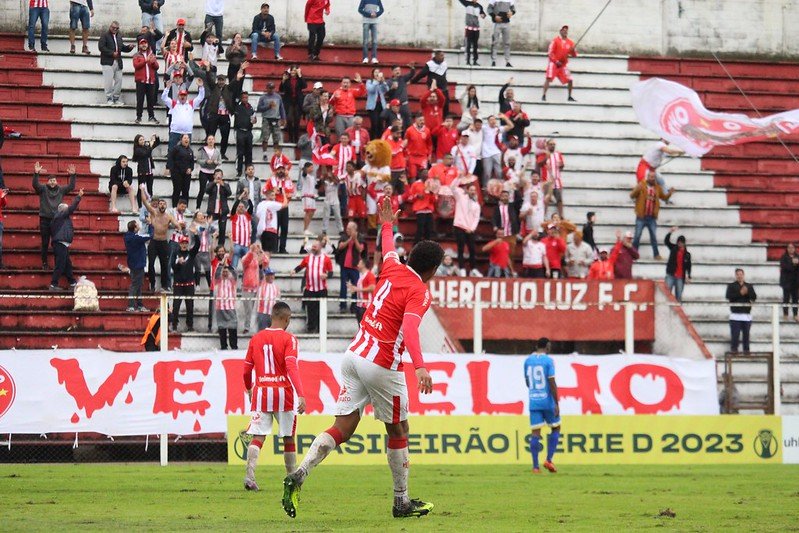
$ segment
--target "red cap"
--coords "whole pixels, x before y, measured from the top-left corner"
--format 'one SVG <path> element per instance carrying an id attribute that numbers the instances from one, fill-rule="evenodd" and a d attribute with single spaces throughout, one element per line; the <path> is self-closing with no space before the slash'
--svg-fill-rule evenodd
<path id="1" fill-rule="evenodd" d="M 567 29 L 568 31 L 569 27 L 568 25 L 565 25 L 561 27 L 561 30 L 566 29 Z"/>
<path id="2" fill-rule="evenodd" d="M 188 236 L 184 235 L 179 238 L 179 243 L 189 243 L 189 240 Z"/>
<path id="3" fill-rule="evenodd" d="M 389 104 L 391 105 L 389 106 L 400 106 L 401 104 L 399 100 L 397 99 L 392 99 Z"/>
<path id="4" fill-rule="evenodd" d="M 146 39 L 142 38 L 143 39 L 139 39 L 138 44 L 139 44 L 143 43 L 148 44 L 148 41 Z"/>
<path id="5" fill-rule="evenodd" d="M 178 19 L 177 20 L 177 25 L 184 25 L 186 24 L 186 20 L 184 18 L 180 18 Z"/>
<path id="6" fill-rule="evenodd" d="M 184 89 L 181 89 L 178 94 L 181 95 L 188 95 L 188 91 Z"/>

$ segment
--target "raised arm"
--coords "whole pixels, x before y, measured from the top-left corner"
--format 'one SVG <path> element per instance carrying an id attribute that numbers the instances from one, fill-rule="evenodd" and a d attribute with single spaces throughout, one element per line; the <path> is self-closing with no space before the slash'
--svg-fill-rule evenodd
<path id="1" fill-rule="evenodd" d="M 381 227 L 381 246 L 384 260 L 391 253 L 397 256 L 394 244 L 393 227 L 398 218 L 399 211 L 394 212 L 392 207 L 390 198 L 386 196 L 381 203 L 378 214 Z"/>

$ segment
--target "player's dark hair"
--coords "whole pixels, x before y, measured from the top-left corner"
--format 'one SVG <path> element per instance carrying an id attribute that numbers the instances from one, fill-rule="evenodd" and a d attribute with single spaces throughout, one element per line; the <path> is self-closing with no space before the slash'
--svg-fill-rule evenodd
<path id="1" fill-rule="evenodd" d="M 271 315 L 273 319 L 277 318 L 278 319 L 289 318 L 291 315 L 291 310 L 290 306 L 286 303 L 282 301 L 276 301 L 272 309 Z"/>
<path id="2" fill-rule="evenodd" d="M 135 231 L 136 227 L 136 221 L 134 220 L 130 221 L 129 221 L 127 226 L 128 230 L 128 231 L 132 232 Z"/>
<path id="3" fill-rule="evenodd" d="M 411 251 L 408 260 L 408 264 L 417 274 L 422 274 L 437 269 L 443 260 L 444 252 L 443 248 L 436 242 L 428 240 L 424 240 L 416 244 Z"/>
<path id="4" fill-rule="evenodd" d="M 545 349 L 546 349 L 549 344 L 550 344 L 550 340 L 546 337 L 542 337 L 537 341 L 536 348 L 540 350 Z"/>

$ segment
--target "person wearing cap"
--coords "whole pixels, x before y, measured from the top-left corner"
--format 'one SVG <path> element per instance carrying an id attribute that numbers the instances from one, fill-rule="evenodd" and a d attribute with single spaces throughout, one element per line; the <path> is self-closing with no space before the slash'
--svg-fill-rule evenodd
<path id="1" fill-rule="evenodd" d="M 275 272 L 267 266 L 266 268 L 260 269 L 260 279 L 256 295 L 256 317 L 258 330 L 262 330 L 271 327 L 272 323 L 271 316 L 271 312 L 275 302 L 279 299 L 281 293 L 279 288 L 275 282 Z M 268 253 L 264 253 L 267 257 L 266 265 L 268 265 Z"/>
<path id="2" fill-rule="evenodd" d="M 270 6 L 266 3 L 262 3 L 260 7 L 260 13 L 253 17 L 251 33 L 251 60 L 257 60 L 257 51 L 259 44 L 273 43 L 275 60 L 280 61 L 283 59 L 280 52 L 282 46 L 280 38 L 276 30 L 275 18 L 270 13 Z"/>
<path id="3" fill-rule="evenodd" d="M 194 331 L 194 313 L 195 275 L 196 257 L 200 247 L 200 240 L 196 234 L 197 230 L 193 228 L 194 242 L 193 246 L 189 249 L 190 241 L 188 235 L 181 235 L 178 242 L 180 247 L 172 257 L 170 263 L 173 278 L 173 308 L 171 318 L 171 331 L 177 331 L 181 306 L 184 299 L 186 306 L 186 319 L 187 331 Z"/>
<path id="4" fill-rule="evenodd" d="M 599 250 L 599 258 L 592 263 L 589 269 L 588 278 L 590 280 L 611 280 L 615 279 L 614 270 L 615 270 L 613 261 L 609 260 L 609 255 L 606 249 Z"/>
<path id="5" fill-rule="evenodd" d="M 653 255 L 656 260 L 663 260 L 659 253 L 656 232 L 661 200 L 668 201 L 675 191 L 674 187 L 666 194 L 656 180 L 655 171 L 649 171 L 645 181 L 637 184 L 630 194 L 630 198 L 635 200 L 635 213 L 636 217 L 635 230 L 633 241 L 633 247 L 639 249 L 640 241 L 644 228 L 648 229 Z"/>
<path id="6" fill-rule="evenodd" d="M 401 111 L 400 100 L 395 98 L 388 102 L 388 108 L 382 111 L 379 118 L 379 126 L 381 133 L 389 130 L 398 120 L 404 135 L 405 128 L 404 125 L 404 116 Z M 374 138 L 380 138 L 380 135 Z"/>
<path id="7" fill-rule="evenodd" d="M 151 123 L 157 124 L 159 123 L 154 114 L 154 105 L 156 97 L 157 72 L 159 65 L 157 58 L 150 48 L 148 40 L 143 38 L 138 41 L 138 51 L 132 58 L 136 88 L 136 123 L 140 124 L 142 115 L 144 101 L 146 97 L 147 104 L 148 118 Z"/>
<path id="8" fill-rule="evenodd" d="M 186 21 L 183 17 L 176 20 L 176 27 L 169 31 L 165 40 L 165 47 L 169 48 L 171 42 L 175 40 L 177 48 L 177 52 L 183 59 L 187 64 L 189 60 L 189 52 L 193 50 L 194 47 L 192 42 L 191 33 L 185 29 Z"/>
<path id="9" fill-rule="evenodd" d="M 501 38 L 504 49 L 504 58 L 506 63 L 506 67 L 512 67 L 510 60 L 510 21 L 512 16 L 516 14 L 515 4 L 515 0 L 489 0 L 487 8 L 488 14 L 494 23 L 494 30 L 492 35 L 491 50 L 492 67 L 496 66 L 497 50 Z"/>
<path id="10" fill-rule="evenodd" d="M 302 105 L 303 114 L 309 119 L 314 108 L 319 105 L 321 96 L 324 91 L 324 86 L 322 82 L 316 81 L 312 87 L 312 91 L 305 95 Z"/>
<path id="11" fill-rule="evenodd" d="M 282 144 L 282 129 L 285 125 L 286 121 L 286 113 L 282 98 L 275 90 L 275 86 L 273 82 L 269 81 L 266 85 L 266 89 L 263 95 L 259 98 L 256 111 L 261 114 L 262 120 L 262 141 L 263 159 L 268 161 L 267 150 L 271 136 L 275 149 Z"/>
<path id="12" fill-rule="evenodd" d="M 260 281 L 260 274 L 262 270 L 268 268 L 270 256 L 262 250 L 261 243 L 256 241 L 250 244 L 245 248 L 246 252 L 241 260 L 242 268 L 242 281 L 241 285 L 243 333 L 246 334 L 249 332 L 253 317 L 253 311 L 255 307 L 257 293 Z M 237 249 L 236 243 L 233 249 Z"/>
<path id="13" fill-rule="evenodd" d="M 690 283 L 691 277 L 691 254 L 687 249 L 685 236 L 681 235 L 677 237 L 676 244 L 672 243 L 671 239 L 671 235 L 680 229 L 674 225 L 665 237 L 664 243 L 670 252 L 666 268 L 666 273 L 665 282 L 670 292 L 673 292 L 678 302 L 682 302 L 682 295 L 685 283 Z"/>
<path id="14" fill-rule="evenodd" d="M 166 106 L 171 117 L 169 139 L 168 145 L 170 150 L 177 144 L 183 135 L 188 135 L 190 140 L 194 125 L 194 111 L 199 108 L 205 96 L 205 92 L 202 80 L 197 78 L 198 91 L 197 96 L 189 101 L 188 96 L 188 91 L 185 89 L 180 89 L 177 100 L 169 97 L 169 92 L 172 82 L 168 81 L 161 95 L 161 100 Z"/>
<path id="15" fill-rule="evenodd" d="M 633 234 L 629 231 L 625 232 L 623 236 L 621 232 L 617 230 L 616 235 L 617 241 L 612 250 L 610 256 L 610 260 L 614 267 L 614 279 L 632 279 L 632 268 L 634 263 L 639 257 L 638 249 L 633 246 Z"/>
<path id="16" fill-rule="evenodd" d="M 279 88 L 279 92 L 283 100 L 287 118 L 286 132 L 289 142 L 297 142 L 300 135 L 300 123 L 302 116 L 302 106 L 305 95 L 304 92 L 307 86 L 305 79 L 302 76 L 302 71 L 299 65 L 293 64 L 283 75 Z"/>
<path id="17" fill-rule="evenodd" d="M 121 53 L 129 52 L 134 49 L 134 45 L 125 45 L 123 40 L 119 33 L 119 22 L 113 21 L 109 26 L 109 30 L 100 37 L 98 41 L 98 48 L 100 52 L 100 62 L 103 74 L 105 97 L 106 95 L 107 105 L 122 105 L 121 99 L 122 83 L 122 74 L 123 66 Z"/>
<path id="18" fill-rule="evenodd" d="M 568 94 L 568 101 L 573 102 L 577 101 L 572 97 L 573 83 L 571 74 L 567 66 L 570 57 L 576 57 L 577 54 L 574 42 L 568 38 L 569 25 L 563 25 L 558 34 L 551 42 L 548 49 L 548 64 L 546 69 L 545 78 L 541 100 L 546 102 L 546 95 L 551 81 L 556 78 L 563 84 L 567 84 Z"/>
<path id="19" fill-rule="evenodd" d="M 164 28 L 161 12 L 161 7 L 165 4 L 167 0 L 138 0 L 141 11 L 141 26 L 152 27 L 156 29 L 160 35 L 155 44 L 151 44 L 151 50 L 160 53 Z"/>
<path id="20" fill-rule="evenodd" d="M 474 150 L 470 144 L 471 133 L 469 129 L 461 132 L 458 142 L 451 151 L 454 166 L 458 169 L 460 177 L 474 174 L 477 160 Z"/>
<path id="21" fill-rule="evenodd" d="M 522 250 L 523 254 L 522 265 L 522 276 L 526 278 L 542 279 L 549 278 L 551 274 L 546 245 L 541 242 L 540 235 L 537 228 L 528 233 L 524 238 L 522 242 Z"/>
<path id="22" fill-rule="evenodd" d="M 304 15 L 309 34 L 308 43 L 308 59 L 312 61 L 319 61 L 321 51 L 326 33 L 324 16 L 330 14 L 331 5 L 329 0 L 306 0 Z"/>
<path id="23" fill-rule="evenodd" d="M 70 0 L 69 7 L 69 20 L 70 18 L 69 29 L 70 53 L 75 54 L 75 33 L 80 22 L 82 30 L 82 40 L 83 42 L 82 53 L 89 55 L 88 40 L 91 19 L 94 15 L 93 4 L 92 0 Z"/>

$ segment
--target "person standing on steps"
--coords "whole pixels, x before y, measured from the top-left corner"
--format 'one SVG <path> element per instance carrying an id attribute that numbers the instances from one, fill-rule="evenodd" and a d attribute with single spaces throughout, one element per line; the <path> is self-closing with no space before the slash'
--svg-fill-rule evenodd
<path id="1" fill-rule="evenodd" d="M 233 114 L 233 127 L 235 131 L 236 143 L 236 177 L 241 177 L 243 168 L 252 164 L 253 154 L 253 135 L 252 130 L 255 123 L 256 123 L 255 110 L 249 103 L 249 95 L 247 91 L 243 91 L 240 95 L 239 99 L 235 104 Z"/>
<path id="2" fill-rule="evenodd" d="M 199 108 L 205 96 L 205 92 L 204 85 L 201 79 L 197 77 L 198 92 L 196 98 L 188 100 L 188 91 L 182 88 L 179 90 L 177 100 L 170 97 L 170 89 L 173 83 L 171 80 L 167 82 L 161 96 L 161 100 L 165 105 L 171 118 L 168 146 L 169 152 L 180 141 L 183 135 L 188 135 L 190 141 L 194 125 L 194 111 Z"/>
<path id="3" fill-rule="evenodd" d="M 551 42 L 548 49 L 548 57 L 549 59 L 545 75 L 546 79 L 543 88 L 542 101 L 546 101 L 546 95 L 551 81 L 556 78 L 563 84 L 567 84 L 568 94 L 568 101 L 573 102 L 577 101 L 572 96 L 573 84 L 573 80 L 570 72 L 567 66 L 569 57 L 576 57 L 577 55 L 574 42 L 568 38 L 568 33 L 569 27 L 565 24 L 560 30 L 558 35 Z"/>
<path id="4" fill-rule="evenodd" d="M 198 176 L 199 178 L 199 188 L 196 200 L 196 210 L 200 210 L 207 186 L 212 181 L 216 169 L 220 167 L 222 162 L 222 157 L 219 150 L 215 145 L 215 137 L 211 134 L 207 135 L 205 145 L 197 150 L 196 164 L 199 168 Z"/>
<path id="5" fill-rule="evenodd" d="M 465 19 L 465 40 L 466 62 L 467 65 L 479 66 L 478 62 L 478 43 L 480 35 L 480 19 L 486 17 L 486 13 L 480 3 L 475 0 L 459 0 L 462 5 L 466 8 Z"/>
<path id="6" fill-rule="evenodd" d="M 141 25 L 150 27 L 152 25 L 161 35 L 158 39 L 153 48 L 153 52 L 161 53 L 162 37 L 163 37 L 164 27 L 160 9 L 167 0 L 138 0 L 141 11 Z"/>
<path id="7" fill-rule="evenodd" d="M 515 4 L 515 0 L 489 0 L 487 10 L 489 15 L 494 23 L 494 30 L 492 36 L 491 51 L 492 67 L 496 66 L 497 49 L 501 38 L 504 49 L 504 58 L 506 63 L 506 67 L 511 68 L 510 57 L 510 23 L 511 17 L 516 13 Z"/>
<path id="8" fill-rule="evenodd" d="M 369 46 L 371 37 L 371 62 L 374 64 L 380 63 L 377 56 L 378 40 L 378 19 L 384 12 L 384 8 L 382 4 L 382 0 L 361 0 L 357 11 L 364 17 L 362 22 L 363 30 L 363 55 L 362 63 L 369 63 Z"/>
<path id="9" fill-rule="evenodd" d="M 134 139 L 133 154 L 132 161 L 137 163 L 137 174 L 138 178 L 137 197 L 137 201 L 141 203 L 145 201 L 142 197 L 141 186 L 145 184 L 147 195 L 151 197 L 153 193 L 154 170 L 155 168 L 152 153 L 153 149 L 161 144 L 160 138 L 156 135 L 152 136 L 149 141 L 142 134 L 137 134 Z"/>
<path id="10" fill-rule="evenodd" d="M 138 51 L 132 58 L 136 88 L 136 124 L 140 124 L 142 116 L 145 97 L 147 102 L 148 122 L 158 125 L 159 123 L 154 114 L 154 106 L 156 98 L 157 78 L 157 72 L 159 68 L 159 63 L 154 53 L 151 49 L 147 39 L 142 38 L 138 42 Z"/>
<path id="11" fill-rule="evenodd" d="M 779 283 L 783 293 L 783 317 L 786 321 L 789 318 L 788 303 L 793 304 L 792 309 L 794 321 L 799 322 L 797 303 L 799 299 L 799 255 L 794 244 L 790 242 L 780 260 L 780 278 Z"/>
<path id="12" fill-rule="evenodd" d="M 671 234 L 679 230 L 678 226 L 673 226 L 665 238 L 664 243 L 670 252 L 667 264 L 665 281 L 669 291 L 673 291 L 678 302 L 682 302 L 682 295 L 685 284 L 691 282 L 691 255 L 687 249 L 685 236 L 681 235 L 677 238 L 676 244 L 671 243 Z"/>
<path id="13" fill-rule="evenodd" d="M 40 44 L 42 52 L 50 52 L 47 43 L 48 39 L 49 19 L 50 14 L 49 7 L 49 0 L 29 0 L 28 25 L 28 50 L 32 52 L 36 52 L 35 43 L 35 29 L 37 20 L 41 22 L 41 27 Z"/>
<path id="14" fill-rule="evenodd" d="M 273 82 L 267 82 L 265 93 L 258 100 L 256 112 L 261 114 L 262 120 L 262 142 L 263 160 L 268 160 L 267 150 L 268 148 L 270 136 L 275 150 L 283 143 L 282 133 L 282 129 L 286 124 L 286 114 L 284 105 L 280 94 L 275 91 L 275 86 Z"/>
<path id="15" fill-rule="evenodd" d="M 629 195 L 635 202 L 635 211 L 636 219 L 633 246 L 637 251 L 644 228 L 648 228 L 654 259 L 663 260 L 658 251 L 656 231 L 661 200 L 668 201 L 675 191 L 673 187 L 668 193 L 664 193 L 660 185 L 656 183 L 654 171 L 650 171 L 645 181 L 638 184 Z"/>
<path id="16" fill-rule="evenodd" d="M 98 42 L 98 47 L 100 54 L 100 62 L 102 70 L 104 82 L 104 88 L 107 105 L 123 105 L 121 100 L 122 80 L 123 63 L 121 54 L 125 52 L 129 52 L 134 49 L 134 45 L 125 45 L 122 38 L 119 34 L 119 23 L 116 21 L 112 21 L 108 31 L 101 36 Z"/>
<path id="17" fill-rule="evenodd" d="M 167 158 L 167 167 L 169 170 L 172 183 L 172 194 L 171 198 L 173 207 L 177 206 L 179 201 L 188 202 L 191 179 L 195 164 L 195 158 L 190 145 L 190 134 L 185 134 L 180 138 L 180 143 L 169 150 Z"/>
<path id="18" fill-rule="evenodd" d="M 443 116 L 449 116 L 449 96 L 447 75 L 448 69 L 444 52 L 440 50 L 436 50 L 431 58 L 420 71 L 415 74 L 409 83 L 416 83 L 426 76 L 429 89 L 432 85 L 435 80 L 437 88 L 441 90 L 444 94 L 444 105 Z"/>
<path id="19" fill-rule="evenodd" d="M 90 25 L 90 20 L 94 15 L 93 4 L 92 0 L 70 0 L 69 7 L 69 30 L 70 54 L 74 54 L 76 50 L 75 47 L 75 33 L 80 22 L 82 29 L 82 43 L 83 41 L 82 53 L 89 55 L 88 40 Z"/>
<path id="20" fill-rule="evenodd" d="M 309 32 L 308 45 L 308 59 L 312 61 L 320 61 L 320 54 L 326 33 L 324 16 L 330 14 L 331 7 L 330 0 L 306 0 L 305 11 L 305 21 Z"/>
<path id="21" fill-rule="evenodd" d="M 201 242 L 194 227 L 194 245 L 189 249 L 189 236 L 181 235 L 179 242 L 179 248 L 171 260 L 170 265 L 173 277 L 173 291 L 174 295 L 171 330 L 176 331 L 178 327 L 181 304 L 185 298 L 186 310 L 186 323 L 188 332 L 194 331 L 194 302 L 193 298 L 195 294 L 195 261 Z"/>
<path id="22" fill-rule="evenodd" d="M 207 29 L 210 23 L 214 28 L 214 33 L 220 40 L 223 38 L 224 18 L 224 10 L 225 0 L 205 0 L 205 10 L 204 25 Z M 223 49 L 220 49 L 220 53 L 222 53 Z"/>
<path id="23" fill-rule="evenodd" d="M 229 215 L 230 209 L 228 202 L 232 192 L 229 185 L 225 183 L 222 169 L 218 168 L 214 171 L 213 181 L 207 185 L 206 192 L 208 195 L 207 214 L 210 221 L 215 221 L 218 225 L 218 237 L 217 242 L 218 246 L 224 246 L 226 241 L 227 220 Z"/>
<path id="24" fill-rule="evenodd" d="M 753 285 L 745 281 L 745 271 L 741 268 L 735 268 L 735 280 L 729 284 L 726 289 L 726 299 L 731 303 L 731 311 L 729 320 L 731 335 L 730 351 L 734 353 L 738 353 L 739 341 L 740 337 L 743 336 L 743 353 L 750 353 L 750 332 L 752 320 L 751 309 L 751 303 L 755 302 L 757 298 L 757 294 Z"/>
<path id="25" fill-rule="evenodd" d="M 129 298 L 128 303 L 127 312 L 145 312 L 149 311 L 143 305 L 141 299 L 144 276 L 144 271 L 147 260 L 147 249 L 146 245 L 152 236 L 148 235 L 141 235 L 139 222 L 135 220 L 130 220 L 127 225 L 127 231 L 123 236 L 126 249 L 127 266 L 130 271 L 130 285 L 128 295 Z"/>
<path id="26" fill-rule="evenodd" d="M 151 292 L 155 290 L 155 258 L 159 259 L 161 289 L 164 293 L 171 290 L 169 259 L 170 252 L 167 234 L 170 227 L 181 229 L 181 224 L 167 210 L 167 202 L 163 199 L 159 199 L 154 202 L 142 202 L 149 214 L 149 221 L 153 229 L 152 239 L 148 247 L 148 275 Z M 146 191 L 142 185 L 142 189 Z"/>
<path id="27" fill-rule="evenodd" d="M 62 275 L 66 277 L 70 287 L 74 288 L 76 282 L 73 275 L 73 268 L 69 253 L 69 247 L 72 243 L 74 238 L 74 229 L 71 217 L 84 195 L 84 190 L 80 189 L 70 205 L 63 203 L 59 204 L 52 220 L 52 241 L 55 259 L 55 266 L 49 289 L 53 291 L 61 290 L 58 284 Z"/>
<path id="28" fill-rule="evenodd" d="M 59 186 L 56 177 L 52 175 L 48 177 L 45 186 L 40 183 L 40 174 L 46 171 L 38 161 L 34 165 L 32 184 L 34 192 L 40 197 L 39 218 L 39 225 L 41 240 L 41 252 L 42 268 L 48 270 L 48 251 L 51 239 L 51 225 L 58 208 L 66 194 L 74 190 L 76 185 L 76 169 L 74 165 L 69 165 L 67 171 L 70 177 L 67 185 Z"/>

